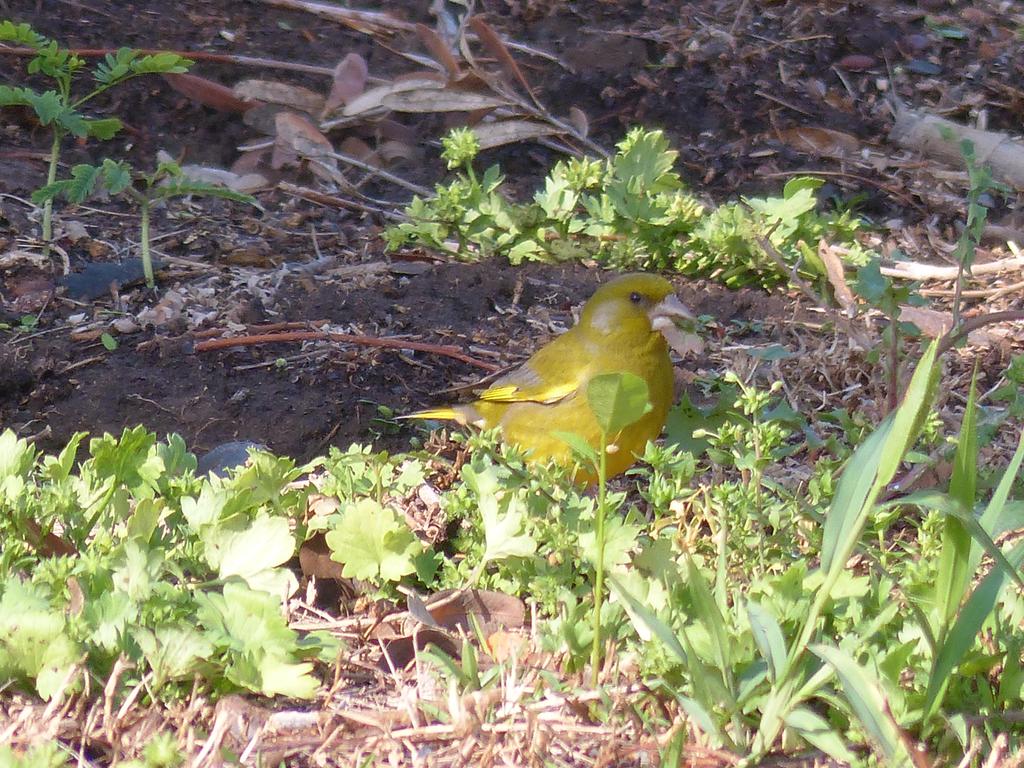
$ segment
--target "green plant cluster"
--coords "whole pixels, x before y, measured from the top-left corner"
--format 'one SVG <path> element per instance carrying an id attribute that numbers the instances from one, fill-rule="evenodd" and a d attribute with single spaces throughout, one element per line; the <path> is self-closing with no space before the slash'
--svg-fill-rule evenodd
<path id="1" fill-rule="evenodd" d="M 41 456 L 8 431 L 0 437 L 0 536 L 0 678 L 48 697 L 80 682 L 75 670 L 105 681 L 117 658 L 131 662 L 125 685 L 145 680 L 151 695 L 173 697 L 198 675 L 214 693 L 238 689 L 308 698 L 321 685 L 313 662 L 333 659 L 337 643 L 317 634 L 300 637 L 284 623 L 282 601 L 297 585 L 286 563 L 301 540 L 320 530 L 345 575 L 374 585 L 380 596 L 397 597 L 399 587 L 430 591 L 477 585 L 524 596 L 536 606 L 543 645 L 563 658 L 563 672 L 599 668 L 609 646 L 620 664 L 633 664 L 652 691 L 677 701 L 709 743 L 755 757 L 808 743 L 838 760 L 857 761 L 869 747 L 890 765 L 909 761 L 904 733 L 926 741 L 931 751 L 955 756 L 1001 731 L 1017 735 L 1003 719 L 1024 706 L 1020 592 L 1023 543 L 993 543 L 1024 522 L 1024 503 L 1016 498 L 1024 440 L 1007 467 L 979 472 L 978 410 L 973 391 L 958 435 L 942 436 L 932 418 L 937 374 L 934 344 L 925 355 L 899 408 L 874 430 L 848 415 L 831 418 L 833 434 L 822 439 L 770 389 L 761 390 L 730 374 L 715 383 L 719 404 L 674 415 L 667 446 L 650 446 L 626 488 L 600 484 L 596 496 L 573 485 L 571 468 L 525 466 L 522 456 L 485 432 L 469 436 L 470 458 L 452 489 L 435 495 L 451 537 L 436 549 L 416 535 L 405 514 L 432 477 L 428 459 L 352 446 L 305 467 L 260 453 L 226 479 L 194 477 L 194 459 L 176 437 L 160 443 L 142 428 L 89 441 L 87 458 L 76 466 L 80 434 L 57 457 Z M 949 486 L 888 498 L 882 494 L 921 439 L 948 441 L 955 451 Z M 587 396 L 608 437 L 645 411 L 644 382 L 618 373 L 597 382 Z M 500 673 L 482 674 L 468 645 L 459 661 L 431 652 L 442 673 L 468 688 L 500 684 Z M 788 457 L 814 447 L 820 464 L 805 484 L 782 483 L 775 472 Z M 301 525 L 311 488 L 292 481 L 316 468 L 315 490 L 338 500 L 338 508 Z M 579 443 L 578 460 L 601 468 L 601 452 Z M 916 534 L 893 536 L 896 526 L 912 526 Z"/>
<path id="2" fill-rule="evenodd" d="M 48 186 L 55 182 L 63 138 L 69 135 L 83 138 L 112 139 L 120 130 L 123 124 L 117 117 L 89 118 L 84 111 L 87 104 L 104 92 L 131 79 L 142 75 L 185 72 L 192 62 L 170 52 L 145 55 L 137 50 L 122 48 L 107 56 L 92 71 L 94 86 L 83 94 L 72 93 L 75 81 L 86 67 L 85 60 L 35 31 L 27 24 L 18 24 L 3 19 L 0 23 L 0 41 L 34 49 L 35 55 L 28 61 L 27 72 L 31 75 L 40 75 L 49 79 L 53 87 L 41 92 L 27 86 L 0 86 L 0 106 L 22 106 L 30 108 L 43 126 L 51 130 L 51 151 L 46 182 Z M 45 201 L 42 238 L 47 248 L 52 238 L 52 198 Z"/>
<path id="3" fill-rule="evenodd" d="M 768 237 L 792 271 L 824 283 L 827 272 L 816 251 L 821 238 L 847 245 L 851 263 L 864 264 L 873 256 L 853 239 L 861 223 L 850 212 L 820 213 L 815 192 L 821 181 L 798 177 L 787 184 L 781 197 L 747 198 L 709 211 L 683 184 L 674 168 L 678 153 L 671 149 L 662 131 L 630 130 L 609 160 L 577 158 L 557 162 L 529 202 L 512 203 L 504 191 L 504 176 L 496 164 L 478 176 L 472 165 L 479 149 L 471 129 L 457 129 L 442 141 L 443 155 L 450 169 L 460 169 L 451 183 L 437 185 L 433 199 L 414 198 L 406 210 L 407 220 L 388 228 L 385 235 L 390 249 L 412 244 L 443 250 L 469 261 L 499 255 L 516 264 L 531 260 L 553 262 L 592 258 L 608 265 L 633 269 L 658 269 L 715 278 L 732 287 L 755 283 L 771 287 L 790 279 L 762 249 L 757 237 Z"/>
<path id="4" fill-rule="evenodd" d="M 281 605 L 297 586 L 295 574 L 284 566 L 296 550 L 296 536 L 290 524 L 304 508 L 305 492 L 286 487 L 305 470 L 289 460 L 260 454 L 228 480 L 194 477 L 195 459 L 176 436 L 160 442 L 142 427 L 88 441 L 88 459 L 74 465 L 84 435 L 75 435 L 59 456 L 42 456 L 8 430 L 0 434 L 0 536 L 4 542 L 0 563 L 0 680 L 23 682 L 46 700 L 69 687 L 81 688 L 84 674 L 93 678 L 90 687 L 100 689 L 118 659 L 129 667 L 124 682 L 128 686 L 144 681 L 151 693 L 174 696 L 180 685 L 187 692 L 197 674 L 207 680 L 210 690 L 243 690 L 308 698 L 317 690 L 311 660 L 336 646 L 328 636 L 300 638 L 286 624 Z"/>
<path id="5" fill-rule="evenodd" d="M 154 74 L 178 74 L 187 71 L 192 61 L 170 52 L 145 55 L 136 49 L 122 48 L 104 58 L 91 72 L 96 86 L 82 95 L 73 94 L 73 83 L 86 66 L 85 60 L 36 32 L 29 25 L 0 20 L 0 41 L 26 46 L 36 51 L 27 66 L 28 74 L 48 77 L 53 88 L 41 92 L 27 86 L 0 86 L 0 106 L 23 106 L 32 109 L 41 125 L 51 130 L 51 151 L 46 183 L 32 194 L 32 201 L 43 206 L 42 240 L 48 249 L 52 236 L 53 203 L 60 197 L 78 205 L 97 195 L 126 195 L 140 206 L 141 218 L 141 258 L 148 287 L 153 287 L 155 283 L 150 246 L 150 219 L 152 207 L 173 197 L 190 196 L 217 197 L 256 205 L 254 197 L 216 185 L 189 179 L 174 161 L 163 161 L 150 173 L 138 173 L 125 161 L 106 158 L 98 165 L 83 164 L 75 165 L 68 179 L 56 179 L 62 142 L 69 134 L 81 138 L 112 139 L 123 126 L 117 117 L 88 118 L 83 110 L 88 103 L 104 92 L 135 77 Z"/>

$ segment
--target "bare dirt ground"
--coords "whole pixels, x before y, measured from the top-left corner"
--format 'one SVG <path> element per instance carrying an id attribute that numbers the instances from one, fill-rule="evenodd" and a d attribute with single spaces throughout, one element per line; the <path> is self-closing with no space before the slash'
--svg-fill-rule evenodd
<path id="1" fill-rule="evenodd" d="M 114 296 L 102 281 L 91 296 L 71 296 L 63 287 L 61 258 L 44 265 L 4 260 L 2 319 L 16 326 L 28 315 L 38 323 L 6 339 L 0 383 L 0 422 L 52 449 L 77 430 L 114 431 L 140 422 L 160 432 L 179 432 L 197 452 L 237 437 L 261 441 L 280 452 L 308 458 L 332 444 L 373 439 L 377 403 L 401 411 L 430 399 L 430 394 L 476 372 L 449 358 L 335 344 L 270 345 L 196 354 L 196 331 L 234 324 L 327 321 L 369 335 L 407 334 L 412 339 L 457 346 L 505 365 L 570 321 L 568 309 L 590 292 L 600 277 L 593 267 L 534 265 L 523 271 L 494 261 L 484 266 L 436 263 L 431 253 L 386 255 L 378 233 L 385 220 L 375 214 L 322 206 L 271 190 L 257 194 L 265 212 L 200 198 L 158 214 L 154 229 L 165 265 L 155 294 L 128 283 Z M 825 193 L 850 202 L 883 229 L 885 246 L 916 244 L 915 259 L 943 262 L 963 209 L 964 173 L 921 161 L 885 143 L 890 118 L 884 93 L 963 122 L 983 116 L 991 130 L 1018 127 L 1024 107 L 1020 56 L 1015 56 L 1013 4 L 895 3 L 632 3 L 490 0 L 477 9 L 508 39 L 554 54 L 553 60 L 522 54 L 523 71 L 551 110 L 563 116 L 575 107 L 588 117 L 591 140 L 610 148 L 631 124 L 664 127 L 679 152 L 686 181 L 716 203 L 743 194 L 776 192 L 794 174 L 817 170 L 829 180 Z M 171 14 L 163 2 L 33 2 L 5 0 L 0 16 L 27 22 L 71 48 L 143 47 L 236 54 L 331 67 L 349 52 L 363 55 L 372 76 L 388 77 L 417 68 L 397 52 L 424 52 L 413 33 L 375 38 L 328 20 L 258 2 L 186 0 Z M 123 118 L 127 129 L 113 141 L 68 143 L 62 173 L 75 162 L 125 156 L 142 165 L 163 149 L 183 162 L 228 167 L 239 158 L 238 145 L 260 137 L 237 116 L 199 105 L 156 77 L 131 83 L 103 97 L 97 108 Z M 48 135 L 24 113 L 0 112 L 0 251 L 12 252 L 38 235 L 38 212 L 24 201 L 44 179 Z M 97 262 L 134 261 L 139 219 L 112 203 L 61 211 L 62 221 L 80 222 L 86 231 L 64 228 L 58 246 L 73 274 Z M 681 295 L 722 323 L 760 321 L 761 342 L 793 315 L 791 299 L 679 281 Z M 445 176 L 436 143 L 446 120 L 430 114 L 400 118 L 417 150 L 415 160 L 394 162 L 391 172 L 426 187 Z M 157 304 L 168 290 L 186 303 L 161 325 L 126 329 L 111 352 L 81 325 Z M 485 153 L 482 162 L 500 161 L 513 184 L 527 193 L 559 155 L 536 144 L 518 144 Z M 324 76 L 200 60 L 192 72 L 228 85 L 253 76 L 325 90 Z M 799 146 L 819 128 L 835 131 L 892 162 L 869 164 Z M 387 4 L 396 19 L 436 25 L 426 3 Z M 371 192 L 397 204 L 410 198 L 406 190 L 371 180 Z M 24 61 L 6 55 L 0 82 L 21 83 Z M 992 220 L 1011 218 L 1013 201 L 993 201 Z M 334 270 L 306 271 L 318 248 Z M 316 183 L 295 173 L 291 181 Z"/>

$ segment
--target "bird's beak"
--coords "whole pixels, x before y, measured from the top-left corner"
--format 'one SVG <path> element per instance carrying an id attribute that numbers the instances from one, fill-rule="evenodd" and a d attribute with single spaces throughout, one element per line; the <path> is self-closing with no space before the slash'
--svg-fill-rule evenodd
<path id="1" fill-rule="evenodd" d="M 675 326 L 676 319 L 693 321 L 696 319 L 692 312 L 673 294 L 669 294 L 666 298 L 653 307 L 648 313 L 654 330 L 661 331 Z"/>
<path id="2" fill-rule="evenodd" d="M 674 295 L 670 294 L 650 310 L 649 315 L 653 330 L 662 333 L 671 348 L 684 357 L 694 354 L 699 354 L 703 348 L 703 344 L 699 336 L 691 330 L 685 331 L 676 325 L 677 320 L 688 321 L 692 328 L 692 324 L 696 319 L 693 313 Z"/>

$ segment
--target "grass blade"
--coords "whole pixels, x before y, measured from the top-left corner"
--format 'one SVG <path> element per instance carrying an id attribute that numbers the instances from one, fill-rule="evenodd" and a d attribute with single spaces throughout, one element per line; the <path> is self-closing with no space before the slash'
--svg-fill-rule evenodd
<path id="1" fill-rule="evenodd" d="M 899 734 L 898 727 L 889 714 L 879 685 L 872 674 L 846 653 L 838 648 L 815 644 L 808 649 L 831 666 L 835 671 L 840 681 L 843 693 L 853 712 L 875 745 L 879 749 L 889 765 L 906 764 L 909 759 Z"/>
<path id="2" fill-rule="evenodd" d="M 1008 498 L 1013 485 L 1016 481 L 1024 458 L 1024 431 L 1022 431 L 1017 447 L 1000 481 L 979 521 L 985 531 L 993 535 L 1006 507 Z M 976 571 L 981 558 L 981 552 L 972 550 L 969 570 L 972 574 Z"/>
<path id="3" fill-rule="evenodd" d="M 957 516 L 947 516 L 944 523 L 943 538 L 933 599 L 939 624 L 931 628 L 940 646 L 947 630 L 968 588 L 971 574 L 969 567 L 971 548 L 971 538 L 965 526 Z M 970 389 L 959 436 L 948 493 L 965 509 L 970 510 L 974 504 L 976 488 L 977 458 L 976 369 Z"/>
<path id="4" fill-rule="evenodd" d="M 811 745 L 818 748 L 838 762 L 850 765 L 856 764 L 857 758 L 845 745 L 843 737 L 821 717 L 806 707 L 800 706 L 793 709 L 785 719 L 786 726 L 798 734 Z"/>
<path id="5" fill-rule="evenodd" d="M 634 624 L 639 623 L 647 633 L 661 641 L 683 666 L 688 664 L 688 656 L 673 630 L 642 602 L 634 596 L 614 576 L 608 575 L 608 585 L 610 590 L 628 609 L 628 614 Z"/>
<path id="6" fill-rule="evenodd" d="M 934 716 L 941 702 L 953 671 L 967 652 L 974 644 L 983 625 L 994 609 L 999 596 L 1008 579 L 1007 570 L 996 567 L 991 570 L 975 589 L 964 605 L 935 658 L 926 693 L 922 718 L 925 723 Z M 1007 560 L 1014 565 L 1019 565 L 1024 559 L 1024 541 L 1008 553 Z"/>
<path id="7" fill-rule="evenodd" d="M 751 601 L 747 603 L 747 612 L 755 642 L 762 656 L 768 664 L 770 678 L 774 683 L 784 673 L 786 655 L 785 640 L 781 629 L 775 617 L 769 611 L 759 604 Z"/>

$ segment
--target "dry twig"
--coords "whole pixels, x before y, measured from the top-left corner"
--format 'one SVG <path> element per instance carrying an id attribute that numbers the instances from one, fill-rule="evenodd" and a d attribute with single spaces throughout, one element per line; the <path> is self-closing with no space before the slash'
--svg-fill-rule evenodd
<path id="1" fill-rule="evenodd" d="M 320 331 L 289 331 L 283 332 L 210 339 L 195 344 L 195 352 L 206 352 L 237 347 L 254 346 L 271 343 L 291 343 L 310 340 L 327 340 L 343 343 L 374 347 L 415 351 L 452 358 L 490 372 L 498 370 L 500 366 L 471 357 L 452 346 L 431 344 L 390 337 L 376 337 Z"/>

